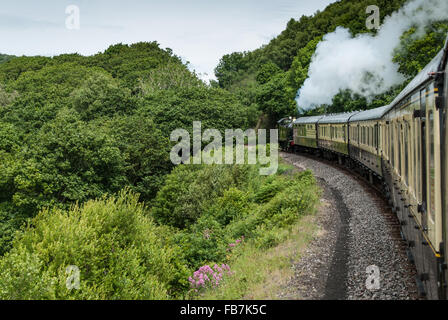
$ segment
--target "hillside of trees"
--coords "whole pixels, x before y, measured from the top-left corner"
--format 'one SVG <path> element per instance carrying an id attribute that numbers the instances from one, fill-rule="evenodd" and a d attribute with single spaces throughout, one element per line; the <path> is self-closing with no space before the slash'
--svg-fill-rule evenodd
<path id="1" fill-rule="evenodd" d="M 265 127 L 274 127 L 277 120 L 284 117 L 296 115 L 298 111 L 295 99 L 298 90 L 308 77 L 308 69 L 317 45 L 325 34 L 332 32 L 339 26 L 348 28 L 353 35 L 377 31 L 366 29 L 365 22 L 367 16 L 365 12 L 366 7 L 370 5 L 377 5 L 380 9 L 381 21 L 402 6 L 407 0 L 362 0 L 358 1 L 342 0 L 329 5 L 325 10 L 312 16 L 302 16 L 299 20 L 291 19 L 282 33 L 264 46 L 256 50 L 247 52 L 237 52 L 224 56 L 215 70 L 215 74 L 218 80 L 214 85 L 228 90 L 240 96 L 242 102 L 248 106 L 254 106 L 268 117 Z M 415 29 L 411 29 L 403 35 L 402 42 L 393 60 L 400 65 L 400 72 L 404 74 L 408 80 L 415 76 L 434 56 L 443 46 L 448 30 L 448 21 L 433 24 L 427 31 L 426 36 L 418 40 L 414 39 L 412 35 Z M 408 82 L 406 82 L 368 102 L 364 97 L 353 95 L 348 91 L 340 92 L 334 99 L 332 105 L 314 109 L 303 114 L 321 114 L 325 110 L 331 113 L 374 108 L 390 103 Z"/>
<path id="2" fill-rule="evenodd" d="M 17 57 L 0 64 L 0 255 L 9 249 L 15 231 L 29 218 L 34 216 L 45 207 L 69 208 L 73 204 L 115 193 L 127 186 L 133 191 L 140 193 L 140 200 L 150 202 L 155 196 L 164 180 L 164 176 L 173 169 L 169 156 L 172 143 L 168 140 L 171 131 L 178 128 L 192 129 L 193 120 L 202 119 L 204 128 L 247 128 L 250 124 L 250 116 L 253 112 L 227 90 L 206 86 L 170 49 L 162 50 L 157 43 L 138 43 L 130 46 L 120 44 L 112 46 L 102 53 L 87 57 L 74 54 L 52 57 Z"/>
<path id="3" fill-rule="evenodd" d="M 14 57 L 14 56 L 3 54 L 0 53 L 0 64 L 8 61 Z"/>

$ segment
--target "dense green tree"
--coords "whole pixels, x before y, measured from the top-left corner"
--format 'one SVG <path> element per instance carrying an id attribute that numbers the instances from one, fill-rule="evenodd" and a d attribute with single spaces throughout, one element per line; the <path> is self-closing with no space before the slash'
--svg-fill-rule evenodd
<path id="1" fill-rule="evenodd" d="M 282 71 L 278 66 L 271 62 L 267 63 L 262 66 L 257 74 L 256 79 L 258 83 L 262 85 L 267 83 L 268 82 L 276 75 Z"/>
<path id="2" fill-rule="evenodd" d="M 34 71 L 42 69 L 45 66 L 51 61 L 51 58 L 38 56 L 34 57 L 24 57 L 17 57 L 10 59 L 4 63 L 0 63 L 0 82 L 7 83 L 7 82 L 16 80 L 22 73 L 29 71 Z"/>
<path id="3" fill-rule="evenodd" d="M 289 86 L 292 88 L 299 89 L 304 83 L 308 76 L 308 70 L 312 60 L 312 57 L 316 49 L 317 45 L 322 39 L 322 37 L 317 37 L 308 43 L 304 48 L 300 49 L 296 57 L 295 57 L 291 67 L 289 71 Z"/>
<path id="4" fill-rule="evenodd" d="M 14 183 L 12 200 L 14 205 L 31 216 L 41 209 L 46 206 L 68 206 L 75 202 L 83 202 L 89 199 L 100 197 L 107 192 L 115 192 L 127 185 L 124 156 L 116 145 L 116 141 L 97 126 L 90 125 L 80 121 L 78 117 L 67 109 L 62 109 L 54 120 L 47 123 L 34 135 L 29 138 L 29 145 L 21 151 L 20 157 L 24 160 L 16 169 Z"/>
<path id="5" fill-rule="evenodd" d="M 106 122 L 105 125 L 108 133 L 115 141 L 114 145 L 119 148 L 123 156 L 125 163 L 125 173 L 127 181 L 131 189 L 140 194 L 142 201 L 149 202 L 156 194 L 159 189 L 163 184 L 165 175 L 171 171 L 172 167 L 169 155 L 171 149 L 171 145 L 168 139 L 157 127 L 151 118 L 142 117 L 137 115 L 122 117 L 118 116 Z"/>
<path id="6" fill-rule="evenodd" d="M 395 52 L 395 55 L 393 61 L 399 64 L 399 71 L 410 79 L 416 76 L 436 55 L 442 48 L 444 44 L 448 30 L 448 21 L 444 22 L 435 23 L 431 26 L 427 28 L 425 36 L 421 37 L 415 37 L 415 33 L 417 32 L 416 28 L 412 28 L 403 34 L 400 45 Z"/>
<path id="7" fill-rule="evenodd" d="M 185 129 L 192 132 L 193 121 L 201 121 L 203 129 L 211 128 L 219 130 L 223 132 L 227 129 L 238 128 L 244 129 L 247 128 L 247 115 L 249 110 L 243 107 L 236 97 L 227 91 L 219 88 L 193 87 L 195 88 L 181 88 L 174 90 L 162 90 L 150 95 L 145 96 L 139 112 L 147 116 L 150 115 L 164 134 L 169 137 L 172 131 L 176 129 Z"/>
<path id="8" fill-rule="evenodd" d="M 14 56 L 2 54 L 0 54 L 0 64 L 8 61 L 14 57 Z"/>
<path id="9" fill-rule="evenodd" d="M 121 86 L 119 81 L 111 77 L 110 75 L 103 72 L 96 72 L 83 82 L 80 87 L 71 93 L 69 102 L 77 112 L 81 115 L 81 119 L 88 121 L 103 116 L 114 116 L 120 114 L 128 114 L 133 112 L 136 106 L 136 102 L 131 96 L 131 90 Z"/>
<path id="10" fill-rule="evenodd" d="M 140 81 L 139 89 L 143 96 L 162 90 L 185 88 L 204 87 L 205 83 L 200 80 L 196 75 L 188 70 L 187 66 L 176 63 L 170 63 L 168 64 L 159 66 L 158 68 L 152 70 L 144 77 Z"/>
<path id="11" fill-rule="evenodd" d="M 16 238 L 13 249 L 0 260 L 0 299 L 24 300 L 55 299 L 105 300 L 114 299 L 156 300 L 182 297 L 178 294 L 185 292 L 188 287 L 187 279 L 189 272 L 182 259 L 182 253 L 176 244 L 167 241 L 170 235 L 166 227 L 157 227 L 148 216 L 147 209 L 138 202 L 138 197 L 128 192 L 121 192 L 118 196 L 89 202 L 66 211 L 54 208 L 42 211 L 33 221 L 32 225 Z M 79 290 L 67 288 L 67 269 L 70 265 L 78 267 L 80 274 Z"/>
<path id="12" fill-rule="evenodd" d="M 0 83 L 0 107 L 3 107 L 8 105 L 12 103 L 18 95 L 18 93 L 14 91 L 10 92 L 6 91 Z"/>
<path id="13" fill-rule="evenodd" d="M 98 54 L 90 58 L 88 62 L 91 65 L 102 67 L 111 74 L 114 78 L 120 78 L 129 89 L 133 90 L 138 86 L 140 79 L 151 74 L 151 70 L 163 65 L 170 63 L 181 64 L 181 60 L 178 56 L 174 55 L 171 49 L 162 50 L 157 42 L 140 42 L 131 45 L 119 44 L 110 47 L 103 53 Z"/>
<path id="14" fill-rule="evenodd" d="M 294 100 L 295 92 L 290 90 L 290 89 L 287 85 L 288 77 L 287 73 L 282 72 L 277 74 L 267 83 L 259 87 L 258 90 L 257 100 L 260 110 L 269 116 L 272 126 L 275 126 L 275 121 L 286 116 L 294 115 L 296 112 L 296 103 Z"/>

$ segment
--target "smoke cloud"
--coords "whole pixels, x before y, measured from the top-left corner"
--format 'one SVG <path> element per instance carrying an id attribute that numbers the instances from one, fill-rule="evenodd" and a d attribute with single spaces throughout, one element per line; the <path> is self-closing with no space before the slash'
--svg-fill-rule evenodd
<path id="1" fill-rule="evenodd" d="M 353 37 L 348 29 L 339 27 L 332 33 L 326 35 L 318 45 L 309 68 L 308 78 L 298 92 L 297 104 L 300 108 L 309 109 L 324 104 L 331 104 L 333 97 L 342 90 L 349 89 L 356 93 L 368 98 L 383 93 L 395 85 L 401 84 L 405 79 L 398 71 L 398 66 L 392 62 L 394 48 L 398 47 L 402 34 L 414 25 L 418 28 L 416 36 L 423 36 L 424 28 L 434 22 L 448 18 L 448 0 L 412 0 L 401 9 L 385 19 L 383 24 L 376 35 L 364 34 Z"/>

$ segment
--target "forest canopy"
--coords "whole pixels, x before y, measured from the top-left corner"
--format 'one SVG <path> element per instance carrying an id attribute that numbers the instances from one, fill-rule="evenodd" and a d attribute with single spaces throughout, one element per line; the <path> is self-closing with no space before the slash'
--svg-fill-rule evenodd
<path id="1" fill-rule="evenodd" d="M 30 218 L 46 207 L 66 209 L 72 205 L 115 193 L 127 187 L 140 195 L 139 200 L 150 202 L 164 182 L 164 177 L 173 169 L 168 155 L 172 146 L 169 137 L 172 130 L 179 128 L 191 129 L 193 121 L 202 120 L 204 128 L 247 128 L 256 121 L 256 115 L 230 92 L 219 88 L 212 88 L 199 79 L 170 49 L 161 49 L 157 42 L 143 43 L 129 45 L 117 44 L 98 54 L 91 56 L 68 54 L 52 57 L 12 57 L 0 63 L 0 255 L 8 251 L 15 232 Z"/>

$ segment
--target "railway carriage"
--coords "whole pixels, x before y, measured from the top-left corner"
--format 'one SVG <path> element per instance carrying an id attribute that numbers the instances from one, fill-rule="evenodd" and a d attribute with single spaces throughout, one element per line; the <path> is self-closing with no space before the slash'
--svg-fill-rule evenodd
<path id="1" fill-rule="evenodd" d="M 356 161 L 368 171 L 375 174 L 379 177 L 383 176 L 382 167 L 382 154 L 381 145 L 383 136 L 380 129 L 383 128 L 384 124 L 382 120 L 383 114 L 391 107 L 387 106 L 361 112 L 351 117 L 349 123 L 349 153 L 352 160 Z"/>
<path id="2" fill-rule="evenodd" d="M 443 227 L 446 214 L 442 210 L 442 198 L 446 197 L 442 190 L 442 169 L 441 134 L 443 128 L 442 113 L 442 102 L 439 92 L 443 92 L 444 75 L 439 74 L 439 66 L 443 65 L 444 51 L 442 51 L 421 71 L 397 97 L 392 103 L 391 107 L 385 115 L 387 140 L 391 143 L 383 147 L 385 155 L 383 161 L 385 168 L 385 179 L 389 189 L 388 193 L 393 203 L 394 209 L 402 226 L 402 233 L 407 242 L 419 272 L 417 281 L 422 292 L 432 299 L 442 296 L 446 298 L 446 288 L 441 287 L 445 282 L 444 260 L 443 262 L 446 239 L 446 231 Z"/>
<path id="3" fill-rule="evenodd" d="M 313 116 L 309 117 L 303 117 L 298 119 L 294 121 L 293 126 L 294 146 L 302 148 L 308 151 L 313 151 L 317 150 L 318 146 L 318 129 L 317 125 L 319 120 L 323 118 L 323 116 Z"/>
<path id="4" fill-rule="evenodd" d="M 443 84 L 439 84 L 439 89 L 443 87 L 443 91 L 439 91 L 443 93 L 439 99 L 439 106 L 442 110 L 441 114 L 442 122 L 441 126 L 442 128 L 441 142 L 442 152 L 442 173 L 443 178 L 442 187 L 442 205 L 443 214 L 442 219 L 443 236 L 444 246 L 440 249 L 443 250 L 441 262 L 441 272 L 444 273 L 444 282 L 445 288 L 441 290 L 445 300 L 448 296 L 447 279 L 448 281 L 448 261 L 447 257 L 448 253 L 448 201 L 447 197 L 448 183 L 448 157 L 447 153 L 448 147 L 448 130 L 447 126 L 448 122 L 448 51 L 448 39 L 447 39 L 441 63 L 438 70 L 439 74 L 439 83 L 441 77 L 443 80 Z"/>
<path id="5" fill-rule="evenodd" d="M 446 299 L 448 295 L 447 281 L 448 277 L 447 264 L 448 242 L 448 201 L 447 197 L 448 183 L 448 127 L 448 37 L 444 49 L 412 80 L 390 105 L 368 111 L 321 116 L 321 118 L 312 117 L 300 118 L 294 122 L 293 143 L 309 149 L 316 149 L 330 158 L 344 160 L 376 175 L 387 198 L 400 223 L 402 235 L 407 243 L 409 257 L 416 264 L 419 292 L 431 299 Z"/>
<path id="6" fill-rule="evenodd" d="M 351 117 L 358 113 L 357 111 L 352 113 L 345 113 L 329 115 L 324 117 L 318 121 L 318 139 L 319 147 L 325 151 L 337 156 L 341 162 L 342 157 L 349 157 L 349 143 L 348 127 L 349 121 Z"/>

